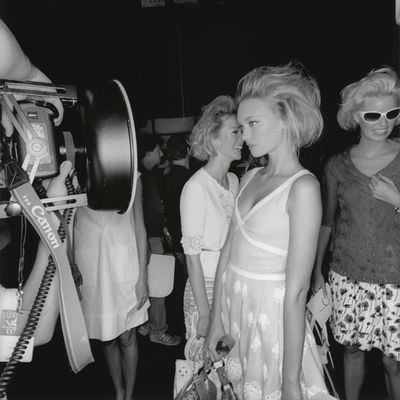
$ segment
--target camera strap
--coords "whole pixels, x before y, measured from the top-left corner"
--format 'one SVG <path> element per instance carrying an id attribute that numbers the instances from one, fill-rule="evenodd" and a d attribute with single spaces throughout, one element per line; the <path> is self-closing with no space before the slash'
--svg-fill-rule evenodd
<path id="1" fill-rule="evenodd" d="M 81 307 L 65 249 L 57 232 L 57 228 L 30 183 L 27 173 L 14 160 L 5 163 L 6 179 L 10 191 L 15 200 L 19 203 L 26 217 L 33 226 L 41 238 L 46 244 L 58 268 L 60 287 L 59 296 L 60 314 L 65 344 L 67 353 L 71 368 L 76 373 L 83 369 L 86 365 L 94 361 L 90 348 L 89 340 Z"/>

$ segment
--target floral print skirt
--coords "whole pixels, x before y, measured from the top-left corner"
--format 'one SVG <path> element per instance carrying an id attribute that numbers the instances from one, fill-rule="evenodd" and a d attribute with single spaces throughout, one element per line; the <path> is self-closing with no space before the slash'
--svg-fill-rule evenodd
<path id="1" fill-rule="evenodd" d="M 196 304 L 192 288 L 188 278 L 185 288 L 183 304 L 184 314 L 184 319 L 186 331 L 186 340 L 196 335 L 197 324 L 199 319 L 199 313 Z M 214 284 L 214 280 L 212 279 L 205 278 L 204 283 L 206 291 L 208 302 L 211 308 L 212 304 Z"/>
<path id="2" fill-rule="evenodd" d="M 336 341 L 343 345 L 357 345 L 361 351 L 368 351 L 374 348 L 381 350 L 387 357 L 400 361 L 400 285 L 392 284 L 379 284 L 355 281 L 331 270 L 329 274 L 329 280 L 332 292 L 333 311 L 330 323 L 333 335 Z"/>
<path id="3" fill-rule="evenodd" d="M 205 345 L 205 341 L 200 339 L 196 340 L 196 331 L 199 318 L 199 314 L 191 285 L 188 278 L 185 288 L 183 305 L 184 311 L 184 319 L 186 331 L 186 335 L 185 335 L 187 342 L 185 348 L 185 357 L 188 362 L 188 366 L 191 370 L 193 374 L 197 373 L 200 368 L 204 365 L 204 356 L 202 355 L 206 353 Z M 208 302 L 211 309 L 213 297 L 214 281 L 213 279 L 205 278 L 204 283 Z M 221 396 L 220 383 L 217 374 L 213 369 L 208 376 L 210 380 L 214 382 L 216 389 L 216 400 L 220 400 Z M 189 358 L 191 354 L 195 358 L 199 359 L 195 362 Z M 193 353 L 193 349 L 195 349 L 195 354 Z"/>
<path id="4" fill-rule="evenodd" d="M 282 385 L 283 333 L 283 303 L 285 291 L 285 283 L 284 276 L 280 280 L 275 273 L 254 274 L 230 264 L 222 279 L 222 300 L 221 304 L 222 320 L 226 333 L 231 335 L 236 344 L 227 356 L 227 372 L 236 393 L 241 400 L 272 400 L 281 399 Z M 327 393 L 321 362 L 319 358 L 314 337 L 307 322 L 306 327 L 301 378 L 301 384 L 303 391 L 303 399 L 312 399 L 315 394 Z"/>

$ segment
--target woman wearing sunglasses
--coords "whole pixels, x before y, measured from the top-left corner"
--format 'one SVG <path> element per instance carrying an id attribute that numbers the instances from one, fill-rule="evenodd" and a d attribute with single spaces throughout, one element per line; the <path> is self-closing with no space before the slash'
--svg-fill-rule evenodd
<path id="1" fill-rule="evenodd" d="M 400 219 L 400 194 L 397 189 L 400 185 L 400 144 L 390 138 L 393 128 L 400 123 L 400 83 L 396 74 L 391 68 L 386 67 L 372 71 L 360 80 L 345 87 L 341 92 L 342 102 L 337 117 L 340 126 L 346 130 L 360 130 L 360 139 L 358 143 L 342 153 L 331 158 L 325 167 L 324 192 L 324 212 L 314 275 L 313 290 L 317 290 L 324 286 L 321 271 L 322 262 L 330 239 L 332 240 L 329 277 L 333 301 L 333 312 L 331 318 L 331 327 L 335 340 L 344 347 L 344 379 L 346 400 L 355 400 L 359 398 L 365 372 L 365 353 L 375 347 L 382 352 L 388 394 L 391 399 L 400 399 Z"/>

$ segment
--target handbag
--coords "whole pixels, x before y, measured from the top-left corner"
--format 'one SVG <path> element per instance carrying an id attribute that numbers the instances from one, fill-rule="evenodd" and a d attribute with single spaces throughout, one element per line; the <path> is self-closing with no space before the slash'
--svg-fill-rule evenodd
<path id="1" fill-rule="evenodd" d="M 204 343 L 205 339 L 202 337 L 193 336 L 188 339 L 184 349 L 184 353 L 185 359 L 177 359 L 175 362 L 175 372 L 173 392 L 174 397 L 186 386 L 193 377 L 200 369 L 200 368 L 204 366 L 206 358 L 206 352 Z"/>
<path id="2" fill-rule="evenodd" d="M 149 297 L 166 297 L 172 292 L 173 288 L 174 281 L 175 263 L 175 259 L 173 255 L 163 254 L 151 254 L 148 266 L 148 279 Z"/>
<path id="3" fill-rule="evenodd" d="M 176 360 L 176 369 L 174 385 L 174 400 L 238 400 L 231 383 L 227 377 L 225 369 L 225 363 L 223 358 L 213 363 L 206 354 L 204 346 L 204 338 L 198 338 L 194 337 L 189 339 L 185 347 L 186 360 Z M 234 340 L 229 336 L 226 335 L 219 340 L 217 347 L 217 351 L 224 358 L 234 344 Z M 198 368 L 201 363 L 202 367 Z M 219 383 L 219 388 L 216 387 Z"/>
<path id="4" fill-rule="evenodd" d="M 330 373 L 328 366 L 334 371 L 334 365 L 331 353 L 329 348 L 330 344 L 328 338 L 327 323 L 331 315 L 333 307 L 332 304 L 331 289 L 329 283 L 325 283 L 325 292 L 322 288 L 312 296 L 307 304 L 307 316 L 311 330 L 315 333 L 318 338 L 319 344 L 317 344 L 317 348 L 324 372 L 329 384 L 333 397 L 329 395 L 319 394 L 322 400 L 324 395 L 331 399 L 335 398 L 339 400 L 339 396 Z"/>

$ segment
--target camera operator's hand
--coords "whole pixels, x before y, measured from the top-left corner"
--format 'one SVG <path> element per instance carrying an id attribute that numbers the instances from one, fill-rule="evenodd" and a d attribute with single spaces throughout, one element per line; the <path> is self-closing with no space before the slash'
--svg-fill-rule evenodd
<path id="1" fill-rule="evenodd" d="M 72 162 L 67 160 L 62 162 L 60 166 L 60 171 L 57 177 L 51 179 L 47 179 L 42 182 L 46 190 L 47 188 L 47 197 L 51 198 L 58 197 L 62 197 L 68 194 L 67 188 L 65 184 L 65 180 L 70 173 L 72 168 Z"/>
<path id="2" fill-rule="evenodd" d="M 51 83 L 50 79 L 38 68 L 30 62 L 29 58 L 24 53 L 13 34 L 8 28 L 4 22 L 0 19 L 0 79 L 10 80 L 42 82 L 47 83 Z M 54 121 L 56 126 L 61 123 L 63 116 L 63 106 L 60 99 L 51 97 L 44 100 L 53 104 L 56 108 L 59 114 Z M 1 121 L 7 136 L 11 136 L 14 129 L 12 124 L 7 115 L 3 111 Z M 23 100 L 27 96 L 16 95 L 15 97 L 17 101 Z"/>

